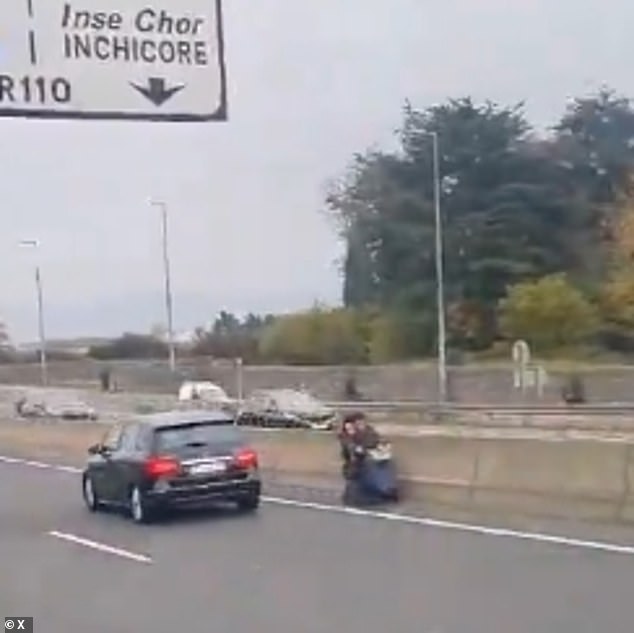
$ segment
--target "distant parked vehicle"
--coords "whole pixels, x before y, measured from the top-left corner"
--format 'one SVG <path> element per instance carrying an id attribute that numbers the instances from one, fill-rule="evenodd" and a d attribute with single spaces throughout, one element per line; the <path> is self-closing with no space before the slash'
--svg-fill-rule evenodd
<path id="1" fill-rule="evenodd" d="M 45 390 L 37 391 L 26 392 L 15 404 L 16 411 L 19 416 L 27 418 L 50 418 L 68 420 L 98 420 L 98 414 L 95 408 L 85 403 L 77 394 L 64 390 L 58 392 Z"/>
<path id="2" fill-rule="evenodd" d="M 290 389 L 279 389 L 275 390 L 256 390 L 245 401 L 238 415 L 237 424 L 245 426 L 253 426 L 267 428 L 291 428 L 329 431 L 334 428 L 335 420 L 335 411 L 305 391 L 301 391 Z"/>
<path id="3" fill-rule="evenodd" d="M 186 381 L 180 387 L 178 396 L 179 402 L 206 407 L 212 407 L 224 410 L 233 410 L 236 405 L 235 401 L 218 385 L 212 382 L 206 381 Z"/>

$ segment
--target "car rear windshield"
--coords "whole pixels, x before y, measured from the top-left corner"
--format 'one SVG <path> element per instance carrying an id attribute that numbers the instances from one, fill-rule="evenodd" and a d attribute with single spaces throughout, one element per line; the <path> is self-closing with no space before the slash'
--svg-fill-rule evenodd
<path id="1" fill-rule="evenodd" d="M 156 450 L 167 452 L 181 449 L 192 446 L 201 445 L 234 446 L 240 445 L 243 441 L 240 431 L 234 426 L 220 425 L 216 422 L 199 422 L 159 428 L 155 430 Z"/>

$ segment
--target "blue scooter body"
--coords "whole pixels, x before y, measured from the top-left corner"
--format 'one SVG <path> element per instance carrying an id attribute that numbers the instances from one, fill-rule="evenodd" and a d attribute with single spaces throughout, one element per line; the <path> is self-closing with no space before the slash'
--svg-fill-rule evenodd
<path id="1" fill-rule="evenodd" d="M 344 503 L 355 505 L 360 505 L 393 501 L 397 501 L 399 497 L 398 480 L 395 466 L 392 459 L 376 461 L 366 456 L 358 470 L 356 477 L 346 482 L 346 488 L 344 494 Z"/>
<path id="2" fill-rule="evenodd" d="M 361 485 L 368 494 L 377 496 L 382 499 L 389 499 L 393 497 L 398 488 L 396 470 L 392 460 L 376 462 L 372 460 L 367 460 L 360 472 L 360 481 Z"/>

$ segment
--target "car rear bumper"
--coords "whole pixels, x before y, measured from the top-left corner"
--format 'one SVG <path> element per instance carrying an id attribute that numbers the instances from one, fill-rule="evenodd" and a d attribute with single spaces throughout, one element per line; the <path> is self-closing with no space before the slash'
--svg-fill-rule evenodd
<path id="1" fill-rule="evenodd" d="M 261 483 L 257 478 L 244 481 L 226 482 L 186 486 L 164 490 L 151 490 L 147 492 L 146 497 L 147 501 L 154 506 L 174 508 L 184 507 L 199 507 L 212 504 L 221 501 L 236 501 L 261 495 Z"/>

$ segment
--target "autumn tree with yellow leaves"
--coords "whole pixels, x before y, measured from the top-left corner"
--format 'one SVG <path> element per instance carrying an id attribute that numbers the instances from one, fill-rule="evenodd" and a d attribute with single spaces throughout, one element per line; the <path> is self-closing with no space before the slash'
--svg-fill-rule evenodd
<path id="1" fill-rule="evenodd" d="M 626 192 L 620 199 L 617 209 L 617 214 L 613 224 L 614 228 L 612 235 L 612 254 L 608 278 L 602 290 L 600 298 L 601 311 L 607 328 L 609 337 L 614 345 L 629 348 L 631 342 L 634 347 L 634 179 L 631 179 Z"/>

